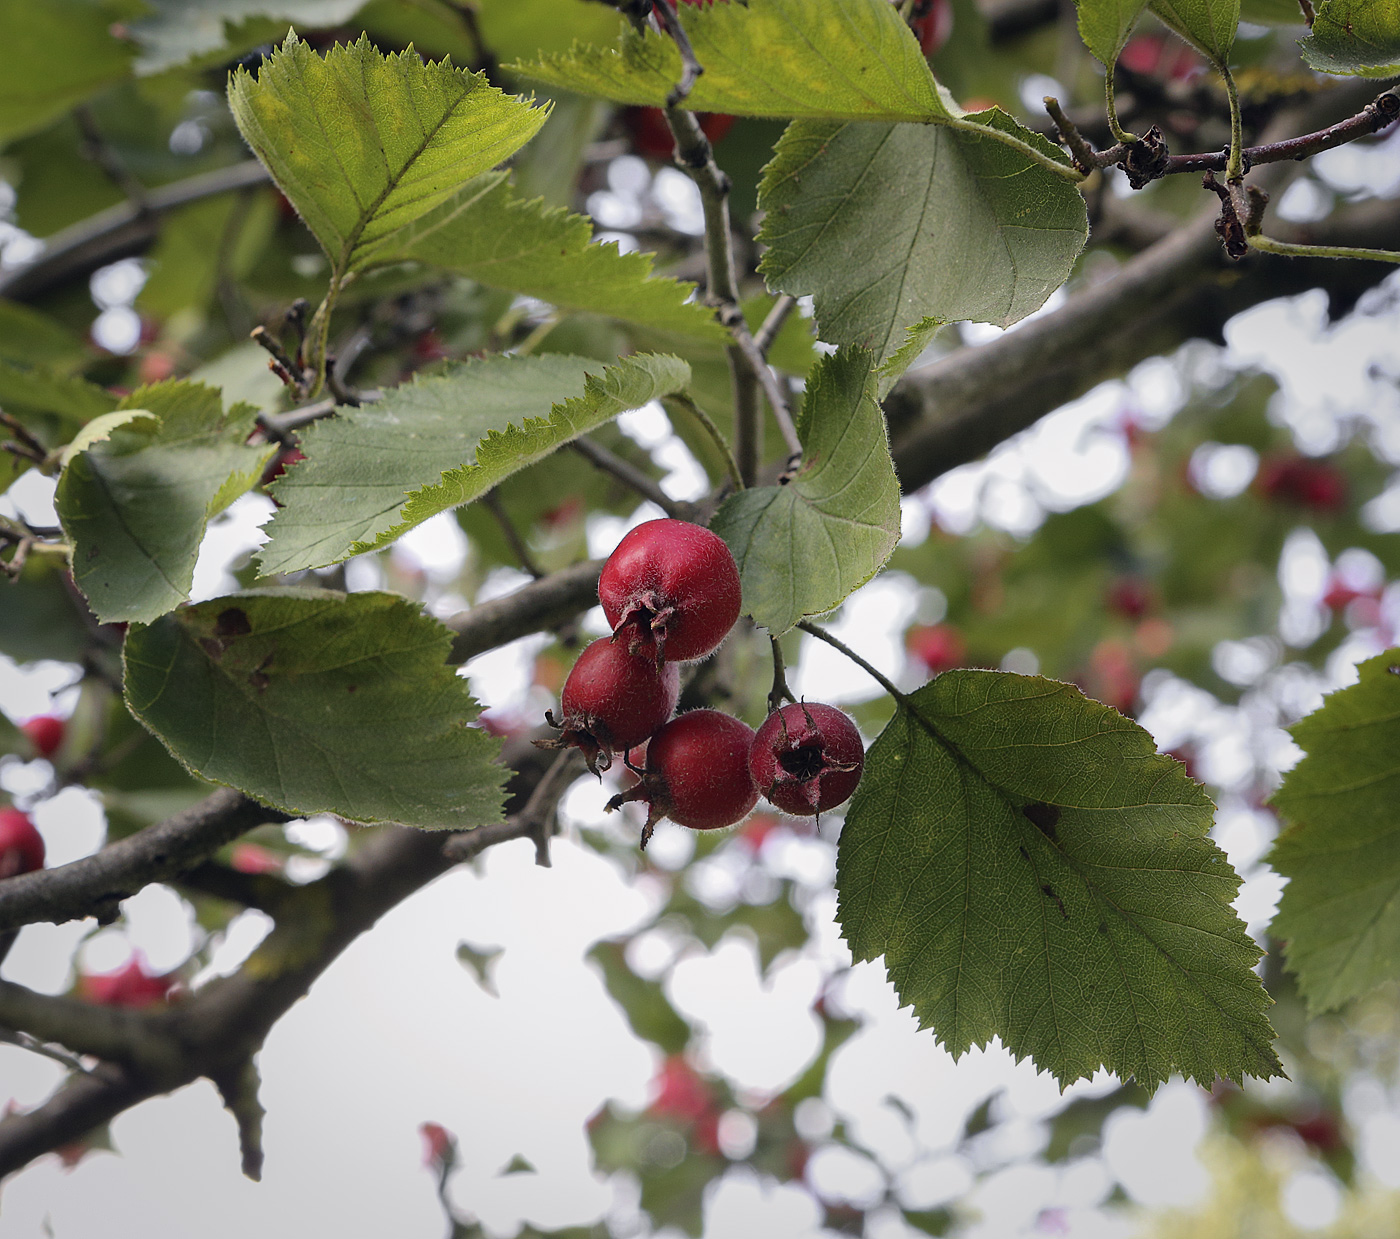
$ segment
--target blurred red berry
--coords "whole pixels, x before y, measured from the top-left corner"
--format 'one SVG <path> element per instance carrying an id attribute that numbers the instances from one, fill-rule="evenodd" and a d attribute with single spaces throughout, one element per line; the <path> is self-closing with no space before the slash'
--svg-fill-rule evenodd
<path id="1" fill-rule="evenodd" d="M 27 815 L 12 807 L 0 809 L 0 879 L 44 868 L 45 846 L 42 838 Z"/>
<path id="2" fill-rule="evenodd" d="M 420 1124 L 419 1131 L 424 1143 L 424 1165 L 430 1169 L 439 1170 L 455 1159 L 456 1138 L 446 1128 L 435 1122 L 428 1121 Z"/>
<path id="3" fill-rule="evenodd" d="M 1118 579 L 1110 586 L 1107 598 L 1109 608 L 1119 615 L 1136 621 L 1154 608 L 1154 599 L 1150 585 L 1139 577 L 1127 576 Z"/>
<path id="4" fill-rule="evenodd" d="M 20 729 L 43 758 L 51 758 L 62 745 L 66 731 L 66 719 L 53 715 L 40 715 L 31 718 L 20 725 Z"/>
<path id="5" fill-rule="evenodd" d="M 282 871 L 284 862 L 282 858 L 260 845 L 247 842 L 241 842 L 234 845 L 230 854 L 230 865 L 235 871 L 252 875 L 278 873 Z"/>
<path id="6" fill-rule="evenodd" d="M 667 1058 L 653 1082 L 655 1096 L 647 1111 L 653 1117 L 678 1119 L 687 1122 L 697 1122 L 714 1110 L 714 1097 L 709 1085 L 680 1054 L 673 1054 Z"/>
<path id="7" fill-rule="evenodd" d="M 136 1009 L 144 1008 L 166 1001 L 178 978 L 173 974 L 159 975 L 148 972 L 140 955 L 135 955 L 124 967 L 110 973 L 80 975 L 78 979 L 78 995 L 94 1004 Z"/>
<path id="8" fill-rule="evenodd" d="M 906 648 L 913 657 L 924 664 L 931 675 L 962 665 L 966 656 L 966 643 L 958 628 L 947 624 L 916 626 L 908 630 L 905 641 Z"/>
<path id="9" fill-rule="evenodd" d="M 1256 480 L 1260 492 L 1270 499 L 1324 512 L 1337 512 L 1346 506 L 1348 491 L 1346 478 L 1336 467 L 1324 461 L 1296 455 L 1268 457 L 1261 463 Z"/>
<path id="10" fill-rule="evenodd" d="M 674 139 L 661 108 L 651 107 L 628 107 L 623 112 L 623 124 L 630 138 L 633 149 L 639 156 L 657 162 L 670 162 L 675 156 Z M 702 131 L 712 144 L 718 144 L 728 134 L 736 119 L 733 115 L 717 113 L 698 113 L 697 117 Z"/>
<path id="11" fill-rule="evenodd" d="M 779 826 L 779 819 L 776 815 L 765 813 L 756 813 L 737 831 L 736 838 L 744 844 L 752 854 L 756 855 L 761 849 L 764 842 L 771 832 Z"/>
<path id="12" fill-rule="evenodd" d="M 921 49 L 925 56 L 933 55 L 946 43 L 952 31 L 954 18 L 951 0 L 916 0 L 908 19 L 910 27 L 919 40 Z"/>
<path id="13" fill-rule="evenodd" d="M 1290 1124 L 1295 1132 L 1309 1145 L 1324 1154 L 1334 1152 L 1346 1146 L 1347 1141 L 1338 1115 L 1326 1111 L 1320 1110 L 1296 1119 Z"/>

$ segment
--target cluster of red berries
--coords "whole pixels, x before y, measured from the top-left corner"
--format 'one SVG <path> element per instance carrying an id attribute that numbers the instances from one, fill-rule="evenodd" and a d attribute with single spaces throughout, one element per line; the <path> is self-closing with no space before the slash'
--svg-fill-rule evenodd
<path id="1" fill-rule="evenodd" d="M 702 526 L 664 518 L 646 523 L 626 534 L 606 563 L 599 579 L 599 599 L 613 632 L 584 649 L 562 687 L 560 720 L 545 715 L 560 736 L 537 743 L 544 747 L 579 747 L 594 774 L 608 768 L 615 753 L 639 776 L 637 784 L 608 801 L 609 812 L 630 801 L 645 800 L 650 808 L 641 841 L 643 848 L 663 815 L 691 829 L 717 829 L 735 824 L 753 809 L 761 792 L 777 807 L 796 816 L 813 816 L 848 800 L 860 778 L 864 753 L 856 725 L 841 711 L 821 704 L 792 703 L 771 714 L 757 733 L 741 720 L 712 709 L 690 710 L 672 719 L 679 699 L 679 664 L 712 654 L 738 620 L 742 590 L 733 557 L 723 540 Z M 646 745 L 644 768 L 636 768 L 629 751 Z"/>

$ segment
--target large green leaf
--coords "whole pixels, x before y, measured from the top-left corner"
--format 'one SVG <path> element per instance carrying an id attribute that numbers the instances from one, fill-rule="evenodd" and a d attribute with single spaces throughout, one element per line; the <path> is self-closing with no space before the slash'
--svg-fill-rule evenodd
<path id="1" fill-rule="evenodd" d="M 1040 307 L 1067 278 L 1088 234 L 1087 215 L 1082 197 L 1072 185 L 1024 155 L 979 134 L 933 126 L 795 122 L 784 135 L 760 186 L 760 203 L 767 213 L 759 237 L 768 248 L 759 266 L 771 287 L 794 295 L 813 294 L 820 338 L 869 348 L 880 362 L 899 354 L 895 368 L 910 363 L 937 323 L 968 319 L 1008 326 Z M 1050 152 L 1050 144 L 993 109 L 974 118 L 988 126 L 997 125 Z"/>
<path id="2" fill-rule="evenodd" d="M 106 5 L 90 0 L 0 0 L 0 27 L 5 39 L 4 68 L 0 75 L 0 145 L 23 134 L 41 129 L 76 105 L 129 73 L 132 51 L 109 33 L 114 18 Z"/>
<path id="3" fill-rule="evenodd" d="M 1272 802 L 1289 826 L 1275 846 L 1270 863 L 1288 879 L 1273 929 L 1285 941 L 1287 963 L 1313 1012 L 1333 1009 L 1400 974 L 1400 647 L 1360 664 L 1360 682 L 1329 696 L 1321 708 L 1298 723 L 1291 732 L 1307 755 L 1287 774 Z"/>
<path id="4" fill-rule="evenodd" d="M 55 505 L 72 548 L 73 575 L 100 621 L 151 621 L 187 599 L 207 520 L 254 484 L 276 445 L 246 445 L 255 409 L 241 404 L 225 413 L 217 389 L 181 380 L 139 389 L 121 403 L 121 410 L 145 410 L 150 414 L 111 428 L 110 435 L 75 455 L 60 475 Z"/>
<path id="5" fill-rule="evenodd" d="M 260 553 L 261 572 L 270 574 L 329 564 L 388 543 L 431 516 L 477 498 L 495 484 L 625 410 L 686 388 L 690 368 L 674 357 L 637 354 L 610 367 L 578 357 L 545 355 L 526 357 L 498 356 L 462 364 L 439 376 L 418 380 L 388 392 L 379 402 L 348 410 L 305 431 L 302 443 L 306 458 L 276 485 L 274 493 L 282 508 L 267 528 L 272 540 Z"/>
<path id="6" fill-rule="evenodd" d="M 55 415 L 63 424 L 74 427 L 91 418 L 111 410 L 116 405 L 116 399 L 98 386 L 80 378 L 36 368 L 25 368 L 0 360 L 0 406 L 15 411 L 23 409 Z"/>
<path id="7" fill-rule="evenodd" d="M 240 68 L 229 81 L 229 101 L 241 132 L 320 242 L 337 278 L 365 267 L 442 223 L 485 187 L 472 180 L 520 148 L 544 122 L 548 112 L 490 86 L 485 77 L 454 68 L 449 62 L 426 64 L 411 50 L 384 57 L 364 37 L 351 46 L 335 45 L 323 59 L 292 34 L 254 76 Z"/>
<path id="8" fill-rule="evenodd" d="M 652 276 L 652 255 L 636 252 L 621 255 L 615 245 L 593 245 L 590 219 L 518 197 L 505 178 L 489 173 L 481 182 L 494 181 L 450 222 L 417 241 L 401 255 L 466 275 L 478 282 L 539 298 L 563 309 L 594 312 L 659 329 L 720 341 L 729 338 L 712 311 L 699 302 L 686 302 L 694 285 Z"/>
<path id="9" fill-rule="evenodd" d="M 1078 27 L 1083 41 L 1096 58 L 1111 70 L 1137 21 L 1148 4 L 1148 0 L 1076 0 L 1078 15 Z"/>
<path id="10" fill-rule="evenodd" d="M 1333 74 L 1373 77 L 1388 77 L 1400 73 L 1400 0 L 1324 0 L 1317 8 L 1310 35 L 1300 40 L 1304 59 L 1313 69 Z"/>
<path id="11" fill-rule="evenodd" d="M 1008 1049 L 1065 1082 L 1091 1076 L 1101 1065 L 1152 1090 L 1176 1070 L 1201 1082 L 1280 1074 L 1265 1009 L 1270 1002 L 1252 968 L 1261 953 L 1230 908 L 1240 881 L 1209 837 L 1212 803 L 1172 757 L 1158 754 L 1144 729 L 1064 683 L 1007 673 L 959 670 L 944 673 L 900 703 L 894 718 L 869 751 L 863 778 L 841 834 L 838 857 L 838 918 L 857 961 L 881 955 L 900 997 L 956 1056 L 999 1036 Z"/>
<path id="12" fill-rule="evenodd" d="M 464 683 L 446 663 L 451 633 L 404 598 L 387 594 L 274 589 L 227 596 L 180 610 L 128 635 L 124 653 L 126 698 L 132 711 L 188 769 L 293 814 L 327 812 L 364 822 L 394 821 L 429 829 L 460 829 L 500 820 L 506 771 L 495 762 L 500 742 L 471 724 L 479 712 Z"/>
<path id="13" fill-rule="evenodd" d="M 0 359 L 31 365 L 67 366 L 84 359 L 83 343 L 65 326 L 54 319 L 21 303 L 0 299 Z"/>
<path id="14" fill-rule="evenodd" d="M 1227 67 L 1240 17 L 1240 0 L 1151 0 L 1150 8 L 1157 17 L 1194 45 L 1221 68 Z"/>
<path id="15" fill-rule="evenodd" d="M 153 73 L 195 58 L 225 51 L 226 56 L 265 40 L 268 32 L 275 38 L 286 32 L 288 22 L 309 30 L 332 27 L 348 21 L 364 4 L 366 0 L 145 0 L 151 12 L 129 26 L 130 32 L 142 50 L 136 69 L 142 73 Z M 269 30 L 267 22 L 278 23 Z"/>
<path id="16" fill-rule="evenodd" d="M 848 347 L 818 362 L 811 372 L 797 426 L 806 459 L 797 477 L 786 485 L 750 488 L 729 497 L 712 520 L 711 528 L 729 544 L 740 571 L 745 613 L 778 636 L 805 617 L 831 610 L 879 571 L 894 550 L 900 533 L 899 488 L 889 451 L 883 414 L 876 400 L 876 378 L 867 351 Z"/>
<path id="17" fill-rule="evenodd" d="M 687 99 L 687 106 L 700 110 L 756 116 L 911 121 L 946 120 L 960 114 L 955 104 L 940 91 L 912 34 L 888 0 L 749 0 L 748 4 L 728 3 L 680 6 L 679 15 L 704 70 Z M 640 36 L 628 27 L 617 50 L 583 47 L 514 68 L 530 77 L 560 88 L 636 105 L 661 106 L 681 76 L 681 61 L 673 40 L 652 30 Z"/>

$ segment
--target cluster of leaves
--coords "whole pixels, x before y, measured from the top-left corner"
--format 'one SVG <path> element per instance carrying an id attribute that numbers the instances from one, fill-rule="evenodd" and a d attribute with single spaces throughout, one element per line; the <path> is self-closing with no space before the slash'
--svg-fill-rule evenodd
<path id="1" fill-rule="evenodd" d="M 900 997 L 955 1055 L 995 1039 L 1067 1084 L 1107 1067 L 1146 1095 L 1175 1071 L 1207 1083 L 1279 1074 L 1256 947 L 1230 906 L 1240 881 L 1215 843 L 1207 793 L 1130 718 L 1140 673 L 1153 664 L 1230 692 L 1210 668 L 1216 642 L 1257 632 L 1273 590 L 1240 566 L 1273 561 L 1309 491 L 1296 480 L 1215 502 L 1181 484 L 1179 469 L 1201 434 L 1281 455 L 1256 381 L 1208 410 L 1182 416 L 1145 469 L 1134 520 L 1105 503 L 1052 518 L 1022 547 L 988 533 L 900 549 L 900 487 L 881 401 L 949 323 L 1014 326 L 1070 281 L 1090 233 L 1081 173 L 1062 149 L 999 106 L 960 107 L 973 85 L 956 39 L 931 60 L 888 0 L 772 0 L 681 6 L 701 75 L 686 105 L 742 117 L 726 156 L 763 253 L 737 307 L 708 305 L 642 254 L 595 242 L 592 221 L 567 209 L 604 112 L 577 94 L 629 107 L 664 107 L 683 69 L 675 41 L 597 5 L 573 3 L 541 24 L 540 5 L 491 0 L 466 23 L 450 7 L 329 0 L 211 5 L 201 26 L 178 3 L 29 5 L 0 0 L 0 17 L 26 53 L 0 91 L 0 138 L 19 189 L 16 222 L 48 238 L 121 200 L 121 168 L 152 192 L 191 173 L 219 174 L 251 147 L 259 162 L 234 193 L 181 205 L 158 232 L 138 308 L 161 326 L 138 362 L 91 355 L 74 333 L 88 309 L 64 286 L 34 307 L 0 299 L 0 403 L 23 429 L 9 477 L 32 465 L 54 477 L 62 539 L 31 553 L 0 607 L 0 639 L 11 658 L 56 658 L 87 667 L 64 776 L 104 792 L 112 838 L 188 804 L 214 781 L 284 813 L 458 831 L 501 821 L 506 795 L 500 743 L 448 662 L 452 632 L 399 593 L 342 591 L 345 564 L 450 511 L 472 538 L 476 573 L 517 559 L 523 529 L 546 571 L 581 559 L 588 514 L 629 514 L 636 497 L 610 476 L 580 478 L 559 451 L 587 436 L 653 479 L 656 465 L 611 425 L 622 412 L 659 401 L 715 485 L 706 514 L 739 562 L 746 614 L 776 640 L 835 608 L 889 564 L 940 588 L 967 643 L 936 678 L 867 706 L 863 722 L 882 729 L 839 838 L 838 919 L 856 960 L 883 958 Z M 1308 755 L 1276 799 L 1291 824 L 1276 859 L 1293 881 L 1279 919 L 1304 996 L 1319 1010 L 1338 1006 L 1389 977 L 1399 945 L 1395 816 L 1397 656 L 1392 652 L 1296 732 Z M 718 307 L 759 323 L 779 298 L 811 297 L 812 319 L 793 314 L 768 356 L 801 396 L 793 421 L 802 460 L 789 477 L 774 435 L 751 485 L 728 492 L 724 480 L 738 409 Z M 724 1167 L 718 1153 L 667 1162 L 700 1115 L 601 1120 L 593 1133 L 601 1166 L 642 1166 L 646 1210 L 698 1232 L 700 1189 Z M 1238 0 L 1081 1 L 1078 28 L 1108 72 L 1150 12 L 1220 70 L 1240 147 L 1232 66 Z M 1323 0 L 1303 55 L 1315 69 L 1383 78 L 1400 58 L 1383 6 Z M 208 523 L 256 488 L 279 508 L 238 592 L 188 605 Z M 702 943 L 744 923 L 768 960 L 807 934 L 792 887 L 721 918 L 676 890 L 665 912 Z M 596 958 L 639 1034 L 677 1057 L 691 1041 L 685 1021 L 607 945 Z M 848 1022 L 827 1017 L 825 1050 L 807 1075 L 757 1116 L 756 1166 L 795 1165 L 792 1108 L 816 1091 Z M 281 419 L 247 327 L 277 320 L 300 297 L 316 304 L 271 351 L 292 400 L 334 393 L 312 425 Z M 1363 545 L 1396 573 L 1394 543 L 1363 530 L 1356 512 L 1381 479 L 1365 452 L 1347 471 L 1358 492 L 1324 504 L 1328 550 Z M 762 710 L 755 642 L 734 641 L 725 670 L 739 713 Z M 559 92 L 543 103 L 405 45 L 507 63 L 503 80 Z M 292 22 L 329 32 L 226 66 Z M 979 84 L 1005 102 L 1037 52 Z M 1044 675 L 992 670 L 1016 647 L 1034 649 Z M 369 346 L 356 392 L 335 362 Z M 985 37 L 985 23 L 963 5 L 961 39 Z M 227 105 L 204 88 L 227 77 Z"/>

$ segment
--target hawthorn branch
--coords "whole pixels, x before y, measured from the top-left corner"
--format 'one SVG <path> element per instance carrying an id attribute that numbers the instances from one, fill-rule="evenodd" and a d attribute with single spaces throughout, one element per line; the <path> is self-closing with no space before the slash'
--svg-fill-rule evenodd
<path id="1" fill-rule="evenodd" d="M 32 261 L 0 274 L 0 298 L 24 301 L 34 299 L 70 278 L 81 275 L 124 257 L 142 252 L 153 243 L 158 233 L 160 217 L 182 206 L 210 197 L 268 183 L 270 177 L 256 158 L 147 191 L 142 205 L 130 201 L 111 207 L 47 238 L 43 249 Z"/>
<path id="2" fill-rule="evenodd" d="M 759 416 L 758 392 L 767 363 L 754 365 L 752 343 L 739 306 L 739 292 L 728 205 L 730 180 L 714 161 L 711 146 L 694 114 L 677 106 L 667 106 L 665 114 L 676 144 L 676 161 L 700 190 L 705 223 L 705 247 L 707 266 L 707 298 L 736 342 L 726 348 L 735 402 L 735 426 L 733 450 L 743 485 L 753 485 L 762 457 L 762 423 Z"/>
<path id="3" fill-rule="evenodd" d="M 626 460 L 585 436 L 581 436 L 568 445 L 600 470 L 609 474 L 647 500 L 657 505 L 670 517 L 690 520 L 694 505 L 671 499 L 652 478 Z"/>
<path id="4" fill-rule="evenodd" d="M 602 567 L 601 561 L 585 561 L 539 579 L 507 595 L 482 603 L 447 620 L 446 624 L 455 634 L 448 662 L 459 665 L 479 654 L 528 634 L 553 628 L 567 621 L 596 602 L 598 577 Z"/>
<path id="5" fill-rule="evenodd" d="M 279 911 L 276 926 L 241 970 L 230 977 L 217 979 L 183 1001 L 153 1012 L 126 1012 L 37 995 L 13 983 L 0 985 L 0 1023 L 44 1025 L 39 1035 L 69 1043 L 80 1039 L 105 1052 L 92 1072 L 71 1078 L 36 1110 L 0 1119 L 0 1178 L 40 1155 L 83 1135 L 141 1101 L 207 1076 L 219 1086 L 239 1122 L 245 1169 L 255 1173 L 260 1161 L 256 1130 L 262 1116 L 248 1065 L 277 1021 L 352 942 L 392 908 L 454 865 L 496 843 L 537 833 L 573 777 L 562 762 L 540 773 L 528 737 L 507 744 L 505 762 L 518 770 L 507 820 L 444 841 L 442 834 L 395 826 L 378 829 L 348 859 L 321 879 L 298 889 Z M 126 1028 L 129 1044 L 116 1034 Z"/>
<path id="6" fill-rule="evenodd" d="M 62 866 L 14 876 L 0 885 L 0 932 L 34 922 L 58 923 L 95 916 L 101 924 L 115 919 L 121 901 L 151 883 L 171 880 L 196 867 L 220 848 L 262 823 L 288 820 L 287 815 L 260 805 L 230 788 L 221 788 L 189 809 L 108 846 L 91 856 Z"/>

